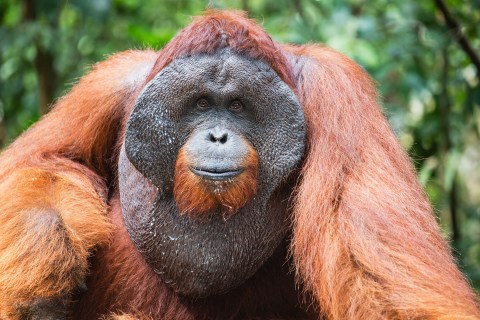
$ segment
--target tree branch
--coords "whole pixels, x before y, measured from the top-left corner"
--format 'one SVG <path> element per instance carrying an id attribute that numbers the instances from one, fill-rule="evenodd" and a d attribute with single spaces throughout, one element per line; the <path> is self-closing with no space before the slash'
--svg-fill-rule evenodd
<path id="1" fill-rule="evenodd" d="M 248 0 L 242 0 L 242 10 L 246 12 L 250 12 L 250 8 L 249 5 Z"/>
<path id="2" fill-rule="evenodd" d="M 469 57 L 471 61 L 475 66 L 477 70 L 477 74 L 480 74 L 480 59 L 473 48 L 468 40 L 463 33 L 458 22 L 457 21 L 450 12 L 447 7 L 443 0 L 434 0 L 437 7 L 442 13 L 448 27 L 452 32 L 456 40 L 463 50 Z"/>
<path id="3" fill-rule="evenodd" d="M 56 72 L 53 65 L 54 61 L 54 58 L 52 53 L 42 47 L 37 38 L 36 43 L 35 67 L 39 86 L 40 114 L 41 116 L 49 111 L 49 107 L 54 98 L 54 94 L 56 81 Z M 37 19 L 37 12 L 34 0 L 22 0 L 22 17 L 24 22 L 32 23 Z"/>
<path id="4" fill-rule="evenodd" d="M 438 103 L 442 127 L 445 143 L 445 155 L 448 155 L 451 151 L 453 147 L 453 143 L 451 135 L 451 125 L 450 121 L 451 115 L 451 107 L 452 101 L 448 90 L 449 68 L 450 67 L 449 60 L 448 45 L 442 51 L 443 64 L 442 67 L 441 91 Z M 457 208 L 458 204 L 457 186 L 456 179 L 456 174 L 453 175 L 451 189 L 448 190 L 449 206 L 451 221 L 452 240 L 454 245 L 458 247 L 458 244 L 461 236 L 458 224 L 458 212 Z"/>

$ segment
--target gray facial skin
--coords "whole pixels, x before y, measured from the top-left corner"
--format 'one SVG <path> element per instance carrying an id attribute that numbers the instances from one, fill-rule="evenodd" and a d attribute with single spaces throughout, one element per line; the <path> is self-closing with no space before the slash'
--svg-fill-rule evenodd
<path id="1" fill-rule="evenodd" d="M 193 173 L 208 180 L 215 181 L 227 180 L 241 174 L 244 168 L 243 161 L 249 154 L 248 146 L 245 141 L 241 139 L 240 134 L 225 128 L 227 124 L 219 124 L 214 127 L 206 130 L 197 130 L 190 136 L 186 146 L 186 153 L 192 161 L 190 169 Z"/>
<path id="2" fill-rule="evenodd" d="M 287 201 L 291 191 L 286 187 L 288 175 L 299 165 L 304 153 L 305 123 L 301 106 L 291 90 L 267 64 L 251 60 L 224 49 L 212 55 L 189 56 L 175 60 L 152 79 L 138 98 L 128 121 L 125 139 L 119 158 L 119 181 L 122 209 L 126 227 L 135 245 L 148 263 L 171 288 L 183 295 L 194 297 L 204 297 L 223 293 L 241 284 L 255 273 L 277 248 L 288 232 Z M 206 171 L 234 171 L 245 151 L 241 141 L 248 141 L 257 152 L 259 161 L 257 190 L 253 199 L 226 221 L 220 212 L 214 212 L 205 219 L 198 219 L 179 214 L 172 194 L 175 163 L 178 152 L 188 139 L 186 150 Z M 228 133 L 231 138 L 230 145 L 217 148 L 208 143 L 208 135 L 212 132 L 216 134 Z M 233 112 L 227 108 L 235 100 L 241 101 L 243 108 L 241 112 Z M 201 111 L 197 106 L 200 98 L 209 101 L 209 108 Z"/>

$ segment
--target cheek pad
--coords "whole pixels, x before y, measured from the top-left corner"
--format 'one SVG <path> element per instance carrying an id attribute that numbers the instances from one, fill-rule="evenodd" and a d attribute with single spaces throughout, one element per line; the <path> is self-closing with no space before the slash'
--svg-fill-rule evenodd
<path id="1" fill-rule="evenodd" d="M 250 138 L 260 157 L 260 170 L 268 174 L 271 183 L 275 184 L 296 165 L 304 151 L 305 125 L 303 113 L 298 101 L 292 91 L 276 74 L 269 66 L 259 61 L 252 61 L 228 51 L 223 51 L 214 55 L 194 56 L 175 60 L 148 83 L 136 102 L 127 124 L 125 143 L 126 153 L 132 164 L 158 187 L 172 180 L 175 159 L 184 139 L 179 136 L 179 119 L 188 107 L 199 97 L 211 95 L 237 97 L 249 104 L 254 110 L 257 123 Z"/>

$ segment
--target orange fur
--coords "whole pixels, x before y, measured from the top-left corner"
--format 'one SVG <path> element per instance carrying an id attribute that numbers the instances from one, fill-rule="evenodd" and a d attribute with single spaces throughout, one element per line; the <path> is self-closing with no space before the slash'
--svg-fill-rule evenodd
<path id="1" fill-rule="evenodd" d="M 249 202 L 255 193 L 258 173 L 258 160 L 256 152 L 249 143 L 246 143 L 250 149 L 248 155 L 243 161 L 244 171 L 238 176 L 228 181 L 211 182 L 207 182 L 194 174 L 189 168 L 191 161 L 186 154 L 184 147 L 182 147 L 177 157 L 174 182 L 174 193 L 176 204 L 181 214 L 188 214 L 197 217 L 203 216 L 216 209 L 220 208 L 224 213 L 225 218 L 233 214 Z"/>
<path id="2" fill-rule="evenodd" d="M 298 89 L 300 101 L 304 108 L 308 129 L 308 150 L 296 199 L 294 211 L 292 251 L 298 275 L 317 298 L 322 312 L 328 319 L 479 319 L 480 315 L 473 293 L 452 259 L 447 245 L 442 238 L 428 201 L 417 180 L 410 161 L 394 136 L 378 106 L 376 90 L 372 80 L 357 64 L 330 49 L 319 46 L 292 47 L 286 45 L 286 50 L 296 55 L 301 71 L 298 76 Z"/>
<path id="3" fill-rule="evenodd" d="M 113 314 L 109 316 L 104 318 L 104 320 L 153 320 L 151 319 L 153 318 L 142 315 L 143 316 L 138 316 L 130 314 Z"/>
<path id="4" fill-rule="evenodd" d="M 152 79 L 155 75 L 172 61 L 177 58 L 186 55 L 190 55 L 202 53 L 210 54 L 223 46 L 227 46 L 240 54 L 251 58 L 255 60 L 262 60 L 269 64 L 290 87 L 294 87 L 294 83 L 292 71 L 279 45 L 273 41 L 269 35 L 254 21 L 247 18 L 245 13 L 236 11 L 222 11 L 208 10 L 204 16 L 196 17 L 191 24 L 181 31 L 176 37 L 171 40 L 159 54 L 153 69 L 147 79 Z"/>
<path id="5" fill-rule="evenodd" d="M 20 315 L 20 308 L 38 298 L 51 297 L 68 297 L 73 289 L 83 282 L 88 270 L 87 260 L 93 248 L 109 240 L 111 232 L 111 225 L 105 215 L 108 180 L 116 167 L 111 161 L 120 121 L 127 111 L 126 106 L 142 83 L 153 62 L 147 60 L 156 56 L 150 52 L 132 52 L 117 55 L 95 66 L 90 74 L 82 79 L 67 96 L 61 99 L 53 110 L 12 144 L 0 157 L 0 319 L 17 319 Z"/>
<path id="6" fill-rule="evenodd" d="M 16 195 L 6 199 L 2 197 L 0 204 L 1 219 L 0 228 L 0 318 L 15 319 L 21 305 L 40 297 L 64 297 L 82 283 L 88 269 L 87 260 L 93 247 L 108 241 L 111 231 L 111 225 L 105 216 L 106 208 L 104 201 L 89 181 L 79 175 L 61 172 L 54 174 L 39 169 L 27 168 L 16 172 L 3 181 L 0 187 L 0 194 Z"/>

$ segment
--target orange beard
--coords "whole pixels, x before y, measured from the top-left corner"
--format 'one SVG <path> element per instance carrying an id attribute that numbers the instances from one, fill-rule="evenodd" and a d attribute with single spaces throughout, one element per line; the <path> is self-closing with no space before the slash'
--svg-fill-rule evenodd
<path id="1" fill-rule="evenodd" d="M 184 147 L 181 148 L 178 155 L 175 168 L 174 187 L 174 195 L 177 207 L 181 215 L 187 214 L 193 217 L 206 217 L 217 209 L 221 210 L 222 214 L 226 218 L 232 215 L 249 202 L 255 193 L 256 189 L 258 172 L 258 158 L 254 149 L 249 145 L 249 153 L 243 162 L 244 171 L 235 177 L 224 181 L 210 181 L 202 178 L 194 174 L 189 168 L 191 162 L 186 153 Z"/>

